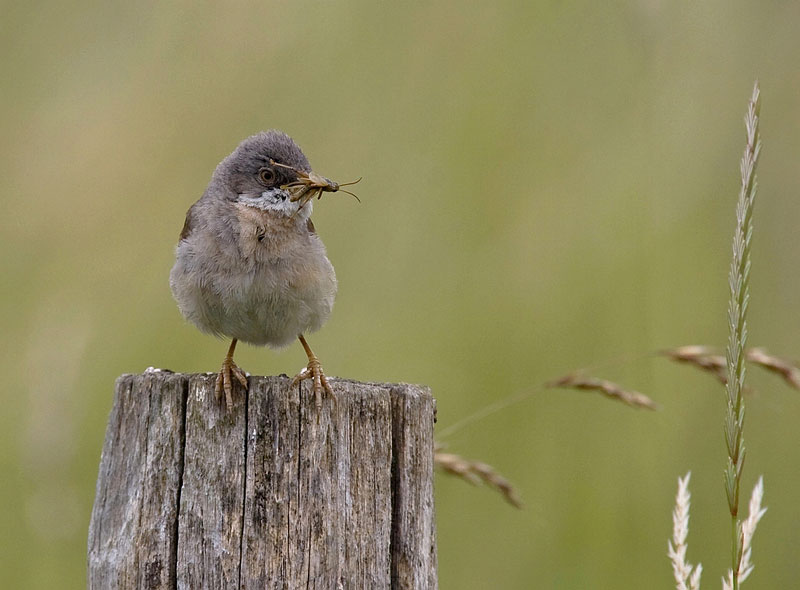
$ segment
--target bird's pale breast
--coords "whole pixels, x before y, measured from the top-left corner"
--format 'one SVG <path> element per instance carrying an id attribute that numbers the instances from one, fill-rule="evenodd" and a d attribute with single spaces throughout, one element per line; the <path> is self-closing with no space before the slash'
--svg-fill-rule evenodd
<path id="1" fill-rule="evenodd" d="M 300 335 L 319 329 L 330 315 L 337 288 L 335 273 L 319 237 L 294 219 L 282 218 L 245 206 L 237 206 L 236 217 L 238 224 L 235 240 L 228 244 L 219 242 L 216 235 L 207 228 L 200 228 L 178 244 L 177 260 L 169 278 L 173 293 L 184 316 L 204 331 L 235 338 L 256 345 L 285 346 Z"/>

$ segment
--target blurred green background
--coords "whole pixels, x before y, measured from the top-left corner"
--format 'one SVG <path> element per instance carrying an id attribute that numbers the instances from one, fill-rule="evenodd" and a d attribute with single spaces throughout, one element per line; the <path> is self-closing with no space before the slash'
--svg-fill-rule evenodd
<path id="1" fill-rule="evenodd" d="M 83 588 L 86 536 L 100 452 L 116 376 L 152 365 L 185 372 L 217 370 L 227 346 L 185 324 L 171 298 L 167 279 L 184 213 L 203 191 L 215 166 L 241 139 L 261 129 L 281 128 L 297 139 L 318 172 L 342 181 L 363 175 L 358 202 L 346 196 L 329 196 L 316 204 L 315 220 L 341 282 L 331 321 L 309 340 L 330 374 L 365 380 L 418 382 L 430 385 L 438 400 L 441 429 L 507 396 L 532 391 L 526 400 L 447 437 L 448 450 L 491 463 L 518 486 L 526 506 L 520 513 L 494 493 L 442 475 L 436 481 L 440 588 L 673 588 L 666 552 L 677 476 L 693 470 L 689 560 L 705 565 L 705 587 L 716 587 L 729 559 L 729 520 L 723 488 L 723 392 L 711 377 L 648 355 L 655 350 L 694 342 L 725 346 L 728 265 L 744 137 L 743 117 L 755 77 L 762 84 L 762 156 L 753 261 L 750 342 L 798 358 L 800 86 L 800 4 L 793 2 L 641 2 L 419 3 L 325 2 L 237 3 L 5 3 L 0 24 L 0 158 L 3 391 L 0 419 L 0 573 L 4 588 Z M 754 588 L 795 587 L 800 541 L 798 430 L 800 396 L 774 377 L 752 369 L 745 436 L 749 452 L 743 480 L 744 497 L 763 472 L 769 509 L 754 540 Z M 658 413 L 633 410 L 590 393 L 539 389 L 542 382 L 587 365 L 593 373 L 650 394 L 664 406 Z M 241 346 L 236 359 L 253 374 L 295 373 L 306 361 L 299 345 L 280 353 Z"/>

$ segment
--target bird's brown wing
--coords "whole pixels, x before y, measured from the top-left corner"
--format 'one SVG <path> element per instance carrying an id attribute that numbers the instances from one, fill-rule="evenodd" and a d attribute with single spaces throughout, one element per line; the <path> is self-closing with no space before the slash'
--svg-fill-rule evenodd
<path id="1" fill-rule="evenodd" d="M 184 225 L 179 238 L 179 242 L 184 240 L 188 238 L 193 231 L 196 226 L 196 216 L 194 211 L 196 204 L 191 206 L 187 212 Z"/>

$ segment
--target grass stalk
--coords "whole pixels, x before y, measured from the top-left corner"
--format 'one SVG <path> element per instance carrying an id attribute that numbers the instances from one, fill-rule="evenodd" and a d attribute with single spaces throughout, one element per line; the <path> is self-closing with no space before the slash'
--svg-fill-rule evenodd
<path id="1" fill-rule="evenodd" d="M 731 519 L 731 567 L 722 579 L 723 590 L 738 590 L 740 585 L 753 571 L 751 543 L 757 524 L 767 510 L 761 507 L 763 495 L 763 479 L 759 478 L 750 498 L 748 518 L 741 522 L 738 517 L 740 485 L 745 455 L 743 431 L 745 411 L 743 397 L 745 390 L 746 361 L 749 360 L 781 375 L 791 384 L 800 381 L 795 365 L 769 355 L 760 349 L 746 350 L 747 324 L 746 318 L 749 299 L 750 256 L 753 227 L 752 218 L 757 186 L 755 172 L 761 147 L 759 131 L 760 89 L 756 81 L 745 119 L 747 141 L 740 167 L 742 184 L 737 204 L 737 223 L 733 241 L 733 254 L 729 276 L 730 296 L 728 310 L 729 336 L 724 363 L 706 347 L 688 346 L 662 353 L 674 360 L 689 363 L 712 373 L 726 384 L 726 411 L 724 431 L 728 454 L 724 480 Z M 686 560 L 690 497 L 688 487 L 689 473 L 683 479 L 679 478 L 675 509 L 673 513 L 673 537 L 669 544 L 669 556 L 672 563 L 677 590 L 699 590 L 702 565 L 694 567 Z"/>
<path id="2" fill-rule="evenodd" d="M 743 432 L 745 411 L 743 397 L 746 369 L 746 357 L 747 327 L 746 318 L 749 299 L 750 258 L 753 227 L 752 216 L 757 187 L 755 172 L 761 146 L 759 132 L 760 90 L 756 81 L 745 119 L 747 142 L 741 162 L 741 188 L 737 204 L 737 224 L 732 247 L 733 253 L 729 276 L 730 297 L 728 306 L 729 336 L 726 353 L 727 369 L 727 407 L 724 430 L 728 454 L 728 459 L 724 475 L 725 487 L 731 518 L 732 537 L 731 564 L 733 590 L 738 590 L 743 550 L 742 526 L 738 519 L 740 481 L 746 452 L 744 443 Z"/>

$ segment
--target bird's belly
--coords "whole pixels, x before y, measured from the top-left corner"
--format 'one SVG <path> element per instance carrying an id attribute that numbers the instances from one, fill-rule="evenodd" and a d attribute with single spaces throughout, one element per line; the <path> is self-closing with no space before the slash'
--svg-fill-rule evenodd
<path id="1" fill-rule="evenodd" d="M 222 332 L 246 342 L 258 345 L 284 346 L 295 340 L 301 333 L 317 331 L 329 317 L 335 294 L 328 280 L 302 285 L 276 284 L 269 280 L 259 280 L 258 275 L 250 286 L 231 293 L 227 303 L 228 313 L 222 320 Z"/>
<path id="2" fill-rule="evenodd" d="M 173 281 L 173 290 L 185 316 L 203 331 L 238 339 L 251 344 L 278 347 L 288 345 L 301 334 L 318 330 L 329 317 L 336 293 L 336 281 L 333 267 L 324 255 L 290 260 L 280 258 L 236 271 L 230 268 L 216 274 L 216 279 L 200 281 L 183 280 L 179 277 Z"/>

